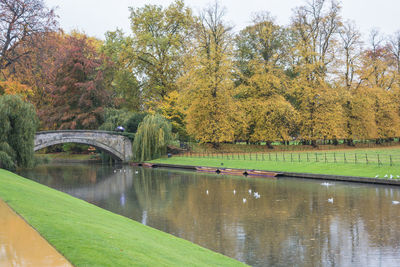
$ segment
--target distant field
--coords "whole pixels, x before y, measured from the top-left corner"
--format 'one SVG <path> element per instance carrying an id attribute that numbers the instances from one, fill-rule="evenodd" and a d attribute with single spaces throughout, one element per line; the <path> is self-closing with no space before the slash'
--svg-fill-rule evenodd
<path id="1" fill-rule="evenodd" d="M 400 166 L 400 147 L 387 147 L 383 148 L 365 148 L 353 149 L 331 150 L 299 151 L 285 151 L 255 152 L 210 152 L 186 153 L 182 155 L 183 157 L 194 158 L 219 159 L 246 161 L 252 162 L 255 161 L 291 162 L 306 163 L 332 163 L 376 165 Z"/>
<path id="2" fill-rule="evenodd" d="M 308 152 L 282 152 L 260 153 L 189 153 L 182 156 L 174 156 L 170 158 L 163 158 L 151 161 L 158 163 L 218 167 L 265 170 L 324 174 L 366 177 L 377 177 L 382 178 L 392 175 L 395 180 L 400 174 L 400 147 L 392 147 L 388 148 L 383 148 L 343 150 Z"/>

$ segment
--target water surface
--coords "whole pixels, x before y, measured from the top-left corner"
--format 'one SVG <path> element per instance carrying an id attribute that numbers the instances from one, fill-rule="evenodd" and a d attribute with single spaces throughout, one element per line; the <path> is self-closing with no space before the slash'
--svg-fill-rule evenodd
<path id="1" fill-rule="evenodd" d="M 400 201 L 400 188 L 394 187 L 337 182 L 328 182 L 288 178 L 275 179 L 237 177 L 164 169 L 154 169 L 131 167 L 113 167 L 98 165 L 64 165 L 40 166 L 32 170 L 25 170 L 21 175 L 60 190 L 114 212 L 234 258 L 253 266 L 399 266 L 400 258 L 400 204 L 396 205 L 394 201 Z"/>

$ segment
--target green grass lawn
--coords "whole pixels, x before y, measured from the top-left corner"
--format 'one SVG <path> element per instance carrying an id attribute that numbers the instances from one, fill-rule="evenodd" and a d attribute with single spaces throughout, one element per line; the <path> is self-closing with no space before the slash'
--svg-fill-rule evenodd
<path id="1" fill-rule="evenodd" d="M 299 151 L 283 151 L 267 150 L 263 152 L 214 152 L 209 152 L 205 151 L 194 153 L 186 153 L 185 157 L 193 157 L 225 159 L 238 159 L 248 161 L 271 161 L 292 162 L 311 163 L 309 162 L 342 163 L 346 164 L 351 163 L 356 164 L 377 165 L 400 166 L 400 147 L 381 147 L 379 148 L 361 148 L 349 149 L 327 150 Z"/>
<path id="2" fill-rule="evenodd" d="M 56 190 L 47 187 L 4 170 L 0 169 L 0 197 L 18 213 L 75 266 L 246 266 L 235 260 L 196 245 L 190 242 L 146 226 L 127 218 L 110 212 Z"/>
<path id="3" fill-rule="evenodd" d="M 153 163 L 160 163 L 182 165 L 204 166 L 246 169 L 268 170 L 273 171 L 307 173 L 337 175 L 365 177 L 374 177 L 378 174 L 381 179 L 387 174 L 391 174 L 395 177 L 400 174 L 400 166 L 398 165 L 391 166 L 387 165 L 370 164 L 360 163 L 327 163 L 323 160 L 318 162 L 308 162 L 304 159 L 302 162 L 290 161 L 290 155 L 286 155 L 286 161 L 275 161 L 272 157 L 270 162 L 267 156 L 264 156 L 264 160 L 259 156 L 255 160 L 255 156 L 253 153 L 251 161 L 248 156 L 245 161 L 243 158 L 239 160 L 225 157 L 214 158 L 192 157 L 180 157 L 162 158 L 151 161 Z"/>

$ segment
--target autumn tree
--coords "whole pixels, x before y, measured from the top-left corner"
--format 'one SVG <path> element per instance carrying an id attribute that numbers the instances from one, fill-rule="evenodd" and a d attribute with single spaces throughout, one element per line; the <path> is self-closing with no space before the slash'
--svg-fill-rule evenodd
<path id="1" fill-rule="evenodd" d="M 0 81 L 0 95 L 19 95 L 27 99 L 29 95 L 30 96 L 33 94 L 32 89 L 28 86 L 24 84 L 22 84 L 18 81 L 13 79 L 8 79 L 4 81 Z"/>
<path id="2" fill-rule="evenodd" d="M 183 1 L 177 0 L 166 8 L 154 5 L 146 5 L 141 8 L 130 8 L 130 13 L 132 35 L 128 41 L 131 42 L 131 59 L 133 64 L 143 92 L 149 105 L 151 106 L 160 101 L 170 92 L 176 89 L 176 81 L 182 72 L 182 56 L 185 52 L 187 42 L 186 41 L 190 33 L 193 22 L 191 10 L 185 6 Z"/>
<path id="3" fill-rule="evenodd" d="M 165 96 L 163 101 L 159 107 L 162 115 L 171 122 L 172 128 L 172 133 L 177 134 L 177 138 L 181 141 L 188 141 L 189 137 L 186 130 L 185 119 L 185 112 L 183 106 L 181 102 L 181 98 L 180 94 L 177 90 L 173 90 L 169 94 Z"/>
<path id="4" fill-rule="evenodd" d="M 106 88 L 103 72 L 100 68 L 102 65 L 102 59 L 98 55 L 95 49 L 85 37 L 79 38 L 72 36 L 66 36 L 66 45 L 59 50 L 53 66 L 49 72 L 50 76 L 46 89 L 51 98 L 50 103 L 40 111 L 40 116 L 44 124 L 51 129 L 95 129 L 103 122 L 103 114 L 104 108 L 108 106 L 110 102 L 109 93 Z"/>
<path id="5" fill-rule="evenodd" d="M 375 119 L 375 127 L 377 132 L 376 139 L 388 139 L 396 137 L 400 135 L 399 128 L 399 123 L 400 119 L 399 114 L 398 88 L 396 83 L 397 67 L 391 53 L 392 47 L 386 43 L 384 39 L 377 30 L 372 30 L 370 36 L 369 47 L 363 51 L 361 60 L 362 66 L 358 71 L 359 79 L 358 86 L 364 90 L 372 103 L 372 111 L 368 114 Z"/>
<path id="6" fill-rule="evenodd" d="M 302 71 L 305 72 L 309 80 L 315 80 L 319 77 L 325 78 L 328 73 L 331 72 L 336 60 L 335 55 L 337 48 L 335 44 L 339 36 L 337 36 L 341 23 L 340 14 L 341 6 L 334 0 L 312 0 L 305 5 L 295 9 L 292 19 L 291 29 L 295 39 L 295 54 L 297 58 L 297 63 L 301 65 Z"/>
<path id="7" fill-rule="evenodd" d="M 268 145 L 274 141 L 289 141 L 294 131 L 295 127 L 296 111 L 285 98 L 286 92 L 288 85 L 288 78 L 285 72 L 287 46 L 285 44 L 287 40 L 286 31 L 282 28 L 274 23 L 273 19 L 267 14 L 259 14 L 254 20 L 253 24 L 241 31 L 235 39 L 236 49 L 235 53 L 236 65 L 240 71 L 238 78 L 237 98 L 239 98 L 246 115 L 247 129 L 247 140 L 254 142 L 266 141 Z"/>
<path id="8" fill-rule="evenodd" d="M 394 35 L 390 37 L 389 44 L 389 50 L 392 56 L 392 59 L 398 76 L 400 76 L 400 31 L 397 31 Z"/>
<path id="9" fill-rule="evenodd" d="M 132 111 L 138 111 L 142 109 L 141 105 L 143 102 L 143 96 L 140 84 L 136 76 L 136 63 L 133 59 L 134 55 L 132 48 L 132 39 L 125 37 L 121 30 L 116 30 L 115 32 L 106 32 L 106 40 L 101 48 L 101 52 L 108 60 L 105 64 L 108 71 L 106 77 L 109 81 L 112 93 L 118 108 L 118 107 Z"/>
<path id="10" fill-rule="evenodd" d="M 363 51 L 362 60 L 362 68 L 359 69 L 359 73 L 360 79 L 359 84 L 372 88 L 372 87 L 376 87 L 381 88 L 384 90 L 391 90 L 395 80 L 393 69 L 391 63 L 390 47 L 386 44 L 385 44 L 383 36 L 382 37 L 378 30 L 373 29 L 370 34 L 369 47 Z"/>
<path id="11" fill-rule="evenodd" d="M 338 38 L 339 29 L 341 22 L 339 14 L 340 10 L 340 6 L 336 1 L 318 0 L 307 2 L 307 5 L 295 9 L 294 15 L 292 19 L 291 30 L 292 37 L 295 44 L 291 54 L 293 59 L 290 66 L 293 77 L 291 87 L 291 101 L 300 114 L 299 121 L 299 133 L 300 138 L 315 145 L 317 140 L 322 139 L 339 139 L 345 137 L 345 116 L 343 108 L 343 101 L 340 87 L 336 87 L 329 83 L 331 75 L 336 72 L 338 47 L 336 45 Z"/>
<path id="12" fill-rule="evenodd" d="M 50 83 L 50 72 L 54 67 L 54 63 L 60 49 L 66 45 L 66 35 L 61 31 L 56 32 L 48 32 L 35 35 L 35 38 L 40 39 L 36 41 L 40 43 L 40 47 L 33 47 L 29 55 L 20 59 L 18 63 L 8 67 L 3 72 L 7 78 L 4 82 L 6 84 L 12 85 L 9 91 L 23 95 L 30 102 L 39 110 L 49 102 L 49 96 L 45 91 L 46 86 Z M 16 87 L 16 83 L 20 84 L 22 86 Z"/>
<path id="13" fill-rule="evenodd" d="M 342 82 L 347 89 L 351 89 L 353 87 L 356 80 L 357 72 L 360 67 L 360 62 L 362 51 L 362 46 L 361 35 L 354 24 L 355 23 L 350 22 L 346 22 L 340 27 L 339 32 L 340 40 L 339 44 L 341 51 L 342 56 L 342 60 L 344 67 L 342 70 L 339 70 L 340 81 Z"/>
<path id="14" fill-rule="evenodd" d="M 235 125 L 239 120 L 237 112 L 237 106 L 233 98 L 232 63 L 232 51 L 230 27 L 225 24 L 223 20 L 224 10 L 216 3 L 203 11 L 196 22 L 194 38 L 192 42 L 193 46 L 187 54 L 185 64 L 185 72 L 180 81 L 180 87 L 182 91 L 182 95 L 186 102 L 186 122 L 188 133 L 198 140 L 203 143 L 212 143 L 216 145 L 219 143 L 233 141 L 235 133 Z"/>
<path id="15" fill-rule="evenodd" d="M 54 12 L 53 10 L 46 7 L 43 0 L 0 0 L 0 71 L 2 71 L 6 68 L 27 56 L 32 52 L 32 49 L 38 45 L 38 41 L 39 39 L 34 36 L 54 30 L 56 24 Z"/>

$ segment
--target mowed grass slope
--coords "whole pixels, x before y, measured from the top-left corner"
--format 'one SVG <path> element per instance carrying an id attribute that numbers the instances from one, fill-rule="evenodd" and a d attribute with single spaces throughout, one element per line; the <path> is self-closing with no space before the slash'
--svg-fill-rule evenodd
<path id="1" fill-rule="evenodd" d="M 246 266 L 242 263 L 184 240 L 146 226 L 127 218 L 102 209 L 86 202 L 1 169 L 0 170 L 0 197 L 18 213 L 75 266 Z"/>

